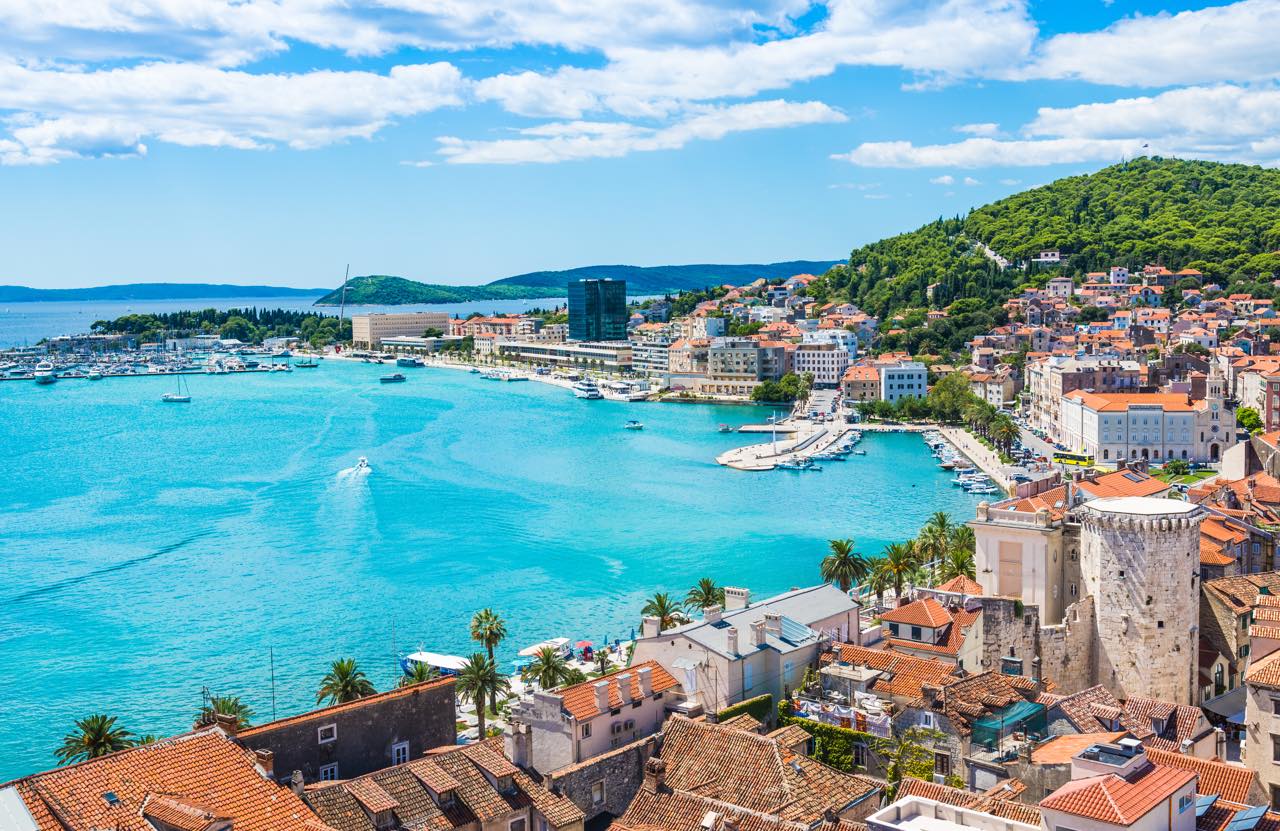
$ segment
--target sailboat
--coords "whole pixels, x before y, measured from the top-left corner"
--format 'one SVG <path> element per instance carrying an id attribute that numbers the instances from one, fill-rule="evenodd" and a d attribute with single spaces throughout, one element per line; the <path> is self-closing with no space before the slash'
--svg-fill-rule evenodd
<path id="1" fill-rule="evenodd" d="M 192 399 L 189 390 L 182 375 L 178 373 L 177 377 L 178 385 L 177 392 L 164 394 L 161 400 L 165 403 L 190 403 Z"/>

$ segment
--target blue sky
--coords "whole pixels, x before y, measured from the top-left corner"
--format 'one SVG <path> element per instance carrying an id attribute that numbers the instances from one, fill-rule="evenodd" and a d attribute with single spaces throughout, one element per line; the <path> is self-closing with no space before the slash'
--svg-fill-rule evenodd
<path id="1" fill-rule="evenodd" d="M 0 14 L 0 282 L 52 287 L 163 280 L 325 286 L 339 283 L 343 267 L 434 282 L 475 283 L 525 271 L 601 263 L 755 262 L 845 257 L 851 247 L 1064 175 L 1091 170 L 1140 152 L 1275 165 L 1280 161 L 1280 53 L 1272 41 L 1280 0 L 1250 0 L 1216 5 L 1092 0 L 828 0 L 386 0 L 366 4 L 317 0 L 12 0 Z"/>

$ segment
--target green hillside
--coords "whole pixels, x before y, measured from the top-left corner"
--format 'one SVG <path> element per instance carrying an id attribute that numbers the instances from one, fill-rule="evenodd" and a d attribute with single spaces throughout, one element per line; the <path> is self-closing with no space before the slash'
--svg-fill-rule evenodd
<path id="1" fill-rule="evenodd" d="M 1175 270 L 1188 267 L 1200 270 L 1211 280 L 1269 297 L 1275 294 L 1271 276 L 1280 273 L 1280 171 L 1245 165 L 1153 158 L 1142 158 L 1086 175 L 1067 178 L 986 205 L 961 218 L 941 219 L 916 230 L 854 249 L 848 263 L 834 267 L 811 289 L 820 295 L 851 299 L 866 310 L 882 316 L 905 308 L 927 306 L 926 287 L 937 283 L 932 304 L 940 308 L 959 298 L 976 298 L 991 308 L 1006 300 L 1022 283 L 1041 281 L 1044 276 L 1014 268 L 1002 269 L 976 247 L 981 242 L 1011 261 L 1025 260 L 1045 249 L 1059 249 L 1066 262 L 1061 270 L 1073 276 L 1119 264 L 1134 269 L 1156 262 Z"/>
<path id="2" fill-rule="evenodd" d="M 660 294 L 682 290 L 702 289 L 712 285 L 745 285 L 757 279 L 783 279 L 802 273 L 820 274 L 839 262 L 799 260 L 766 264 L 702 264 L 641 267 L 628 265 L 601 265 L 581 267 L 562 271 L 545 271 L 523 274 L 495 281 L 488 286 L 512 285 L 556 287 L 563 291 L 568 282 L 584 279 L 621 279 L 627 282 L 628 293 L 633 295 Z"/>
<path id="3" fill-rule="evenodd" d="M 422 283 L 395 276 L 371 275 L 351 278 L 347 283 L 346 302 L 350 305 L 395 305 L 452 303 L 487 300 L 518 299 L 565 296 L 563 286 L 557 290 L 552 288 L 508 285 L 472 286 L 454 286 Z M 342 302 L 342 291 L 340 287 L 316 301 L 315 305 L 336 306 Z"/>

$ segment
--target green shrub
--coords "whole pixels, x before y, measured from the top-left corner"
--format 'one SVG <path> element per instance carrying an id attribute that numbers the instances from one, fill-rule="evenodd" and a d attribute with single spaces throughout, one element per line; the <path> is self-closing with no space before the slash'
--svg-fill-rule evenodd
<path id="1" fill-rule="evenodd" d="M 855 744 L 862 744 L 873 750 L 877 745 L 878 739 L 870 734 L 820 722 L 792 715 L 790 700 L 784 700 L 778 704 L 778 727 L 793 724 L 799 725 L 815 739 L 813 758 L 839 770 L 853 771 L 853 748 Z"/>
<path id="2" fill-rule="evenodd" d="M 730 706 L 721 711 L 717 715 L 717 721 L 722 722 L 745 713 L 750 715 L 758 721 L 764 724 L 770 723 L 773 712 L 773 698 L 771 694 L 764 694 Z"/>

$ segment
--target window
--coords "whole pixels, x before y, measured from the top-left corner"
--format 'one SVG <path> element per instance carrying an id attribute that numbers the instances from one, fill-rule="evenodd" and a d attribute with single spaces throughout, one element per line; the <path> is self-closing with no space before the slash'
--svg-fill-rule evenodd
<path id="1" fill-rule="evenodd" d="M 899 629 L 899 625 L 895 623 L 890 623 L 889 628 L 892 636 L 897 637 L 900 633 Z"/>
<path id="2" fill-rule="evenodd" d="M 911 626 L 911 640 L 922 641 L 922 631 L 921 627 L 915 626 Z"/>
<path id="3" fill-rule="evenodd" d="M 924 728 L 929 729 L 935 729 L 936 725 L 936 722 L 934 713 L 930 711 L 922 711 L 920 715 L 919 725 Z"/>
<path id="4" fill-rule="evenodd" d="M 630 731 L 635 729 L 635 721 L 632 719 L 627 719 L 624 724 L 624 730 Z"/>
<path id="5" fill-rule="evenodd" d="M 949 754 L 934 751 L 934 773 L 945 777 L 951 774 L 951 758 Z"/>
<path id="6" fill-rule="evenodd" d="M 321 781 L 333 781 L 338 779 L 339 768 L 337 763 L 330 763 L 320 767 L 319 772 L 319 777 Z"/>
<path id="7" fill-rule="evenodd" d="M 1274 810 L 1280 810 L 1280 786 L 1274 785 L 1270 785 L 1271 808 Z"/>
<path id="8" fill-rule="evenodd" d="M 867 764 L 867 745 L 860 743 L 856 743 L 852 745 L 852 757 L 854 769 L 865 768 Z"/>
<path id="9" fill-rule="evenodd" d="M 337 735 L 337 728 L 336 724 L 330 724 L 319 727 L 317 731 L 318 743 L 325 744 L 336 741 Z"/>
<path id="10" fill-rule="evenodd" d="M 753 685 L 753 667 L 748 663 L 744 663 L 743 672 L 743 690 L 745 691 L 751 689 Z"/>
<path id="11" fill-rule="evenodd" d="M 1280 736 L 1273 734 L 1271 735 L 1272 745 L 1272 759 L 1273 763 L 1280 763 Z"/>
<path id="12" fill-rule="evenodd" d="M 526 819 L 522 816 L 511 821 L 508 825 L 508 831 L 526 831 Z"/>
<path id="13" fill-rule="evenodd" d="M 591 805 L 598 806 L 603 804 L 605 800 L 605 784 L 603 780 L 592 784 L 591 789 Z"/>
<path id="14" fill-rule="evenodd" d="M 582 738 L 590 738 L 591 734 L 591 723 L 585 723 L 581 725 L 581 734 Z"/>
<path id="15" fill-rule="evenodd" d="M 409 741 L 402 741 L 392 745 L 391 750 L 391 759 L 392 765 L 401 765 L 409 760 Z"/>
<path id="16" fill-rule="evenodd" d="M 1178 807 L 1178 812 L 1183 813 L 1195 803 L 1195 799 L 1189 795 L 1183 795 L 1179 798 Z"/>

